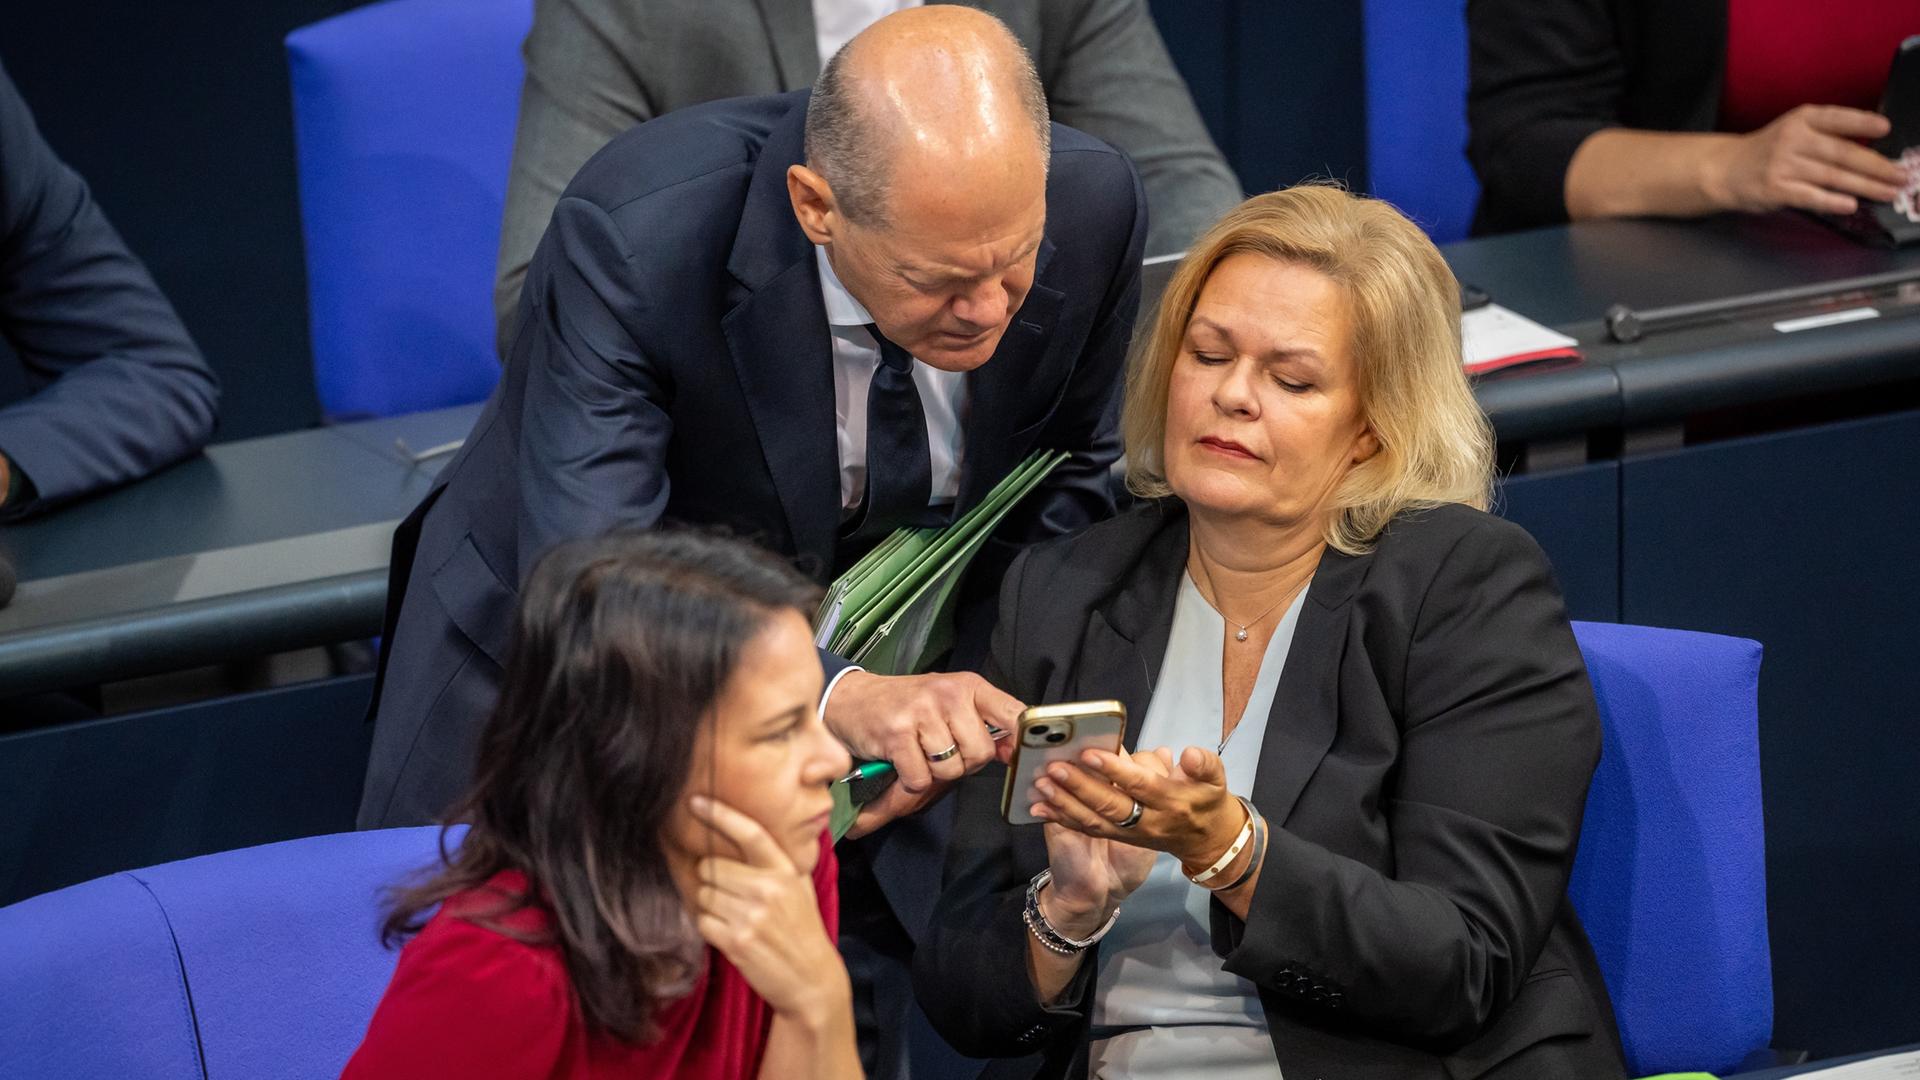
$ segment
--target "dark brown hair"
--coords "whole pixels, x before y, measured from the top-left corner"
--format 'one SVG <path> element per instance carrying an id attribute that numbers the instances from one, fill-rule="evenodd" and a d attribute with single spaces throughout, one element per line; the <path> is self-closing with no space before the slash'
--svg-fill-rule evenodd
<path id="1" fill-rule="evenodd" d="M 809 611 L 816 590 L 789 567 L 744 542 L 691 532 L 653 531 L 618 534 L 557 547 L 539 562 L 525 585 L 500 697 L 479 741 L 475 782 L 450 817 L 471 826 L 455 852 L 442 835 L 442 865 L 427 882 L 395 891 L 381 933 L 390 945 L 422 929 L 436 904 L 511 870 L 525 874 L 531 887 L 525 896 L 503 896 L 497 909 L 462 916 L 524 941 L 532 939 L 503 925 L 505 917 L 536 904 L 551 914 L 550 930 L 538 940 L 558 947 L 589 1029 L 632 1042 L 651 1041 L 660 1007 L 689 992 L 701 968 L 703 948 L 671 878 L 661 832 L 692 771 L 697 733 L 736 667 L 741 651 L 779 610 Z"/>

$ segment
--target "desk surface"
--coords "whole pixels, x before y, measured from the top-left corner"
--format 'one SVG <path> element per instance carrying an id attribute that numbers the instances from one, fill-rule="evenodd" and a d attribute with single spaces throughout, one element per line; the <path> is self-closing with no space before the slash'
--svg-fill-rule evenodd
<path id="1" fill-rule="evenodd" d="M 0 610 L 0 698 L 374 635 L 380 627 L 391 530 L 426 491 L 444 457 L 418 464 L 408 456 L 465 436 L 479 407 L 461 407 L 226 444 L 140 483 L 24 524 L 0 527 L 0 548 L 17 566 L 22 586 L 11 606 Z M 1667 421 L 1692 410 L 1912 377 L 1920 350 L 1920 318 L 1887 318 L 1789 335 L 1774 335 L 1765 324 L 1688 331 L 1625 347 L 1603 341 L 1597 316 L 1611 303 L 1674 304 L 1920 266 L 1920 250 L 1898 253 L 1865 248 L 1806 219 L 1780 215 L 1686 223 L 1618 222 L 1584 224 L 1448 245 L 1443 251 L 1459 277 L 1489 290 L 1500 303 L 1578 336 L 1587 358 L 1577 362 L 1510 369 L 1477 379 L 1476 393 L 1503 441 L 1510 443 Z"/>
<path id="2" fill-rule="evenodd" d="M 21 584 L 11 604 L 0 610 L 0 698 L 374 635 L 379 630 L 392 530 L 425 493 L 442 458 L 416 464 L 393 443 L 400 437 L 416 452 L 463 436 L 477 413 L 476 405 L 404 417 L 304 431 L 225 444 L 137 484 L 0 531 L 0 548 L 16 565 Z"/>
<path id="3" fill-rule="evenodd" d="M 1616 302 L 1637 309 L 1714 300 L 1897 271 L 1920 271 L 1920 249 L 1897 251 L 1866 247 L 1803 215 L 1784 213 L 1760 217 L 1728 215 L 1697 221 L 1618 221 L 1585 223 L 1449 244 L 1442 250 L 1459 279 L 1487 290 L 1497 302 L 1579 339 L 1585 360 L 1549 370 L 1509 369 L 1479 379 L 1476 390 L 1503 441 L 1521 441 L 1607 427 L 1635 428 L 1670 423 L 1695 413 L 1912 379 L 1920 349 L 1920 290 L 1875 319 L 1783 335 L 1771 327 L 1778 313 L 1659 334 L 1629 346 L 1607 340 L 1601 318 Z"/>

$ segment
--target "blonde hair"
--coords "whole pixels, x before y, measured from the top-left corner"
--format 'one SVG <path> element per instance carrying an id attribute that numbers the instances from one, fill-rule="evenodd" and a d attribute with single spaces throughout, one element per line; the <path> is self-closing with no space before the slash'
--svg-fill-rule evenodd
<path id="1" fill-rule="evenodd" d="M 1352 319 L 1352 342 L 1363 418 L 1379 442 L 1378 453 L 1351 468 L 1335 490 L 1324 537 L 1331 548 L 1349 554 L 1363 554 L 1393 517 L 1404 510 L 1449 503 L 1488 508 L 1493 470 L 1493 434 L 1462 370 L 1458 284 L 1442 256 L 1422 231 L 1390 205 L 1328 184 L 1308 184 L 1252 197 L 1220 219 L 1188 252 L 1159 301 L 1149 333 L 1135 340 L 1127 378 L 1122 424 L 1129 489 L 1148 498 L 1171 495 L 1163 467 L 1169 381 L 1199 295 L 1216 266 L 1230 256 L 1248 252 L 1311 268 L 1329 277 L 1345 293 Z"/>

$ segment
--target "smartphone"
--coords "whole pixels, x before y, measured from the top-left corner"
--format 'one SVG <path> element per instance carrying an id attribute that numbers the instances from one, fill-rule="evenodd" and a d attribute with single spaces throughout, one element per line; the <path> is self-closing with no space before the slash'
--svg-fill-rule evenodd
<path id="1" fill-rule="evenodd" d="M 1100 749 L 1120 753 L 1126 725 L 1125 705 L 1115 699 L 1030 707 L 1021 714 L 1014 732 L 1015 747 L 1008 767 L 1002 801 L 1002 815 L 1009 824 L 1020 825 L 1041 822 L 1029 813 L 1030 807 L 1040 799 L 1034 785 L 1050 762 L 1075 760 L 1086 749 Z"/>

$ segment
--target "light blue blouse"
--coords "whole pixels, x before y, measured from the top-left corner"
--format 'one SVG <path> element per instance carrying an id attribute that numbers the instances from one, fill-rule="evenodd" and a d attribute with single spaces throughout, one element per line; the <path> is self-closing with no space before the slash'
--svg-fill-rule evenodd
<path id="1" fill-rule="evenodd" d="M 1098 1080 L 1153 1080 L 1204 1075 L 1210 1080 L 1277 1080 L 1281 1076 L 1255 985 L 1225 971 L 1211 946 L 1209 892 L 1188 882 L 1174 856 L 1161 854 L 1145 884 L 1124 902 L 1117 924 L 1100 945 L 1092 1020 L 1091 1076 Z M 1222 676 L 1227 624 L 1183 572 L 1165 658 L 1135 749 L 1170 748 L 1176 756 L 1188 745 L 1218 745 L 1224 714 Z M 1267 647 L 1243 716 L 1221 750 L 1230 792 L 1251 794 L 1272 704 L 1307 590 L 1303 588 L 1283 615 Z"/>

